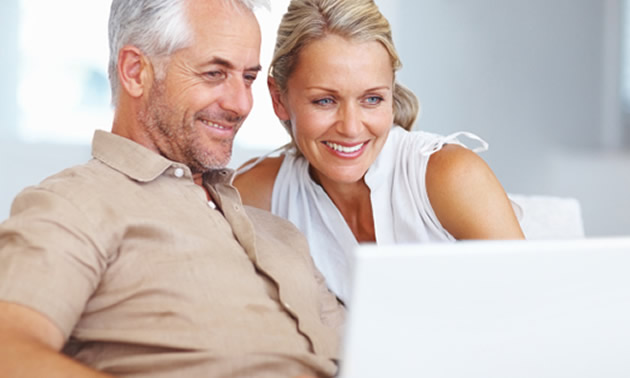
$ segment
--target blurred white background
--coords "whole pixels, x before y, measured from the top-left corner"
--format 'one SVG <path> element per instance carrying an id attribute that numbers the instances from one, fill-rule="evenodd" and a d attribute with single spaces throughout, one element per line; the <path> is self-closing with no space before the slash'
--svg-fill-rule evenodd
<path id="1" fill-rule="evenodd" d="M 581 202 L 587 236 L 630 234 L 630 126 L 627 121 L 627 95 L 630 91 L 626 55 L 630 55 L 625 35 L 630 35 L 625 0 L 474 0 L 375 0 L 392 25 L 395 40 L 404 65 L 398 79 L 416 92 L 422 102 L 422 114 L 415 128 L 445 134 L 461 130 L 472 131 L 490 142 L 490 150 L 482 155 L 495 172 L 508 192 L 533 195 L 571 196 Z M 22 187 L 36 183 L 56 171 L 91 158 L 89 145 L 94 129 L 110 130 L 111 114 L 106 68 L 108 55 L 107 28 L 109 0 L 3 0 L 0 4 L 0 206 L 0 220 L 8 215 L 11 200 Z M 237 138 L 232 166 L 286 143 L 288 138 L 273 114 L 263 74 L 254 85 L 255 108 Z M 272 12 L 258 12 L 264 37 L 261 59 L 265 72 L 272 54 L 275 30 L 289 0 L 272 0 Z"/>

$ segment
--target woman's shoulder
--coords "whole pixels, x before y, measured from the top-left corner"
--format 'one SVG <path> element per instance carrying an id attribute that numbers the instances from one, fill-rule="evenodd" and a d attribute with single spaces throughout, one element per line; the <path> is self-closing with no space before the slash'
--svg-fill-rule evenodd
<path id="1" fill-rule="evenodd" d="M 271 210 L 271 200 L 274 183 L 283 161 L 284 156 L 269 157 L 262 160 L 252 167 L 241 173 L 237 173 L 234 179 L 233 184 L 239 191 L 244 204 L 267 210 Z M 258 159 L 254 158 L 242 165 L 241 168 L 246 167 Z"/>
<path id="2" fill-rule="evenodd" d="M 501 185 L 490 168 L 480 156 L 467 148 L 453 144 L 447 144 L 431 156 L 428 165 L 426 175 L 426 189 L 432 207 L 442 226 L 458 239 L 499 238 L 520 238 L 520 230 L 509 201 Z"/>
<path id="3" fill-rule="evenodd" d="M 458 144 L 444 144 L 442 147 L 431 154 L 427 168 L 427 180 L 438 181 L 441 185 L 460 179 L 464 176 L 475 175 L 489 168 L 481 157 L 471 150 Z"/>

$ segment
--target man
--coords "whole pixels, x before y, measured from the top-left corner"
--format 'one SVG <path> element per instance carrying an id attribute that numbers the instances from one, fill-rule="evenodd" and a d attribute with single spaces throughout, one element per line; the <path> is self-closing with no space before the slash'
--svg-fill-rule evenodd
<path id="1" fill-rule="evenodd" d="M 115 109 L 112 133 L 95 132 L 92 161 L 64 171 L 21 193 L 14 202 L 11 216 L 0 228 L 0 377 L 96 377 L 112 375 L 134 377 L 287 377 L 301 375 L 331 376 L 335 374 L 339 331 L 344 312 L 314 267 L 303 236 L 287 222 L 259 210 L 243 208 L 236 190 L 230 184 L 231 172 L 223 168 L 229 160 L 233 137 L 252 107 L 251 85 L 259 70 L 260 31 L 251 7 L 258 1 L 200 0 L 113 0 L 110 18 L 110 73 Z"/>

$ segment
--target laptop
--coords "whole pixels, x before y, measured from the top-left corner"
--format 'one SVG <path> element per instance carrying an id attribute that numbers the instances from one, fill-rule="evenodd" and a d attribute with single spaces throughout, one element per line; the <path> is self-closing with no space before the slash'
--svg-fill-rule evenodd
<path id="1" fill-rule="evenodd" d="M 596 377 L 601 378 L 630 377 L 630 237 L 593 239 L 522 241 L 469 241 L 453 243 L 381 246 L 362 245 L 354 253 L 353 289 L 348 304 L 348 315 L 340 373 L 341 378 L 391 377 L 492 378 Z"/>

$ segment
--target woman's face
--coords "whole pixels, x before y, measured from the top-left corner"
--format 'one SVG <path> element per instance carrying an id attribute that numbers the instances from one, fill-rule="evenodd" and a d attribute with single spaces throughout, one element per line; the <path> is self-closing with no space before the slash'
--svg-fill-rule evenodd
<path id="1" fill-rule="evenodd" d="M 388 51 L 378 42 L 356 42 L 334 35 L 330 35 L 307 45 L 301 52 L 296 69 L 289 78 L 285 95 L 280 95 L 271 88 L 277 115 L 283 120 L 290 120 L 295 142 L 310 164 L 313 178 L 322 184 L 354 183 L 362 179 L 367 170 L 374 161 L 384 145 L 393 121 L 393 72 Z"/>

